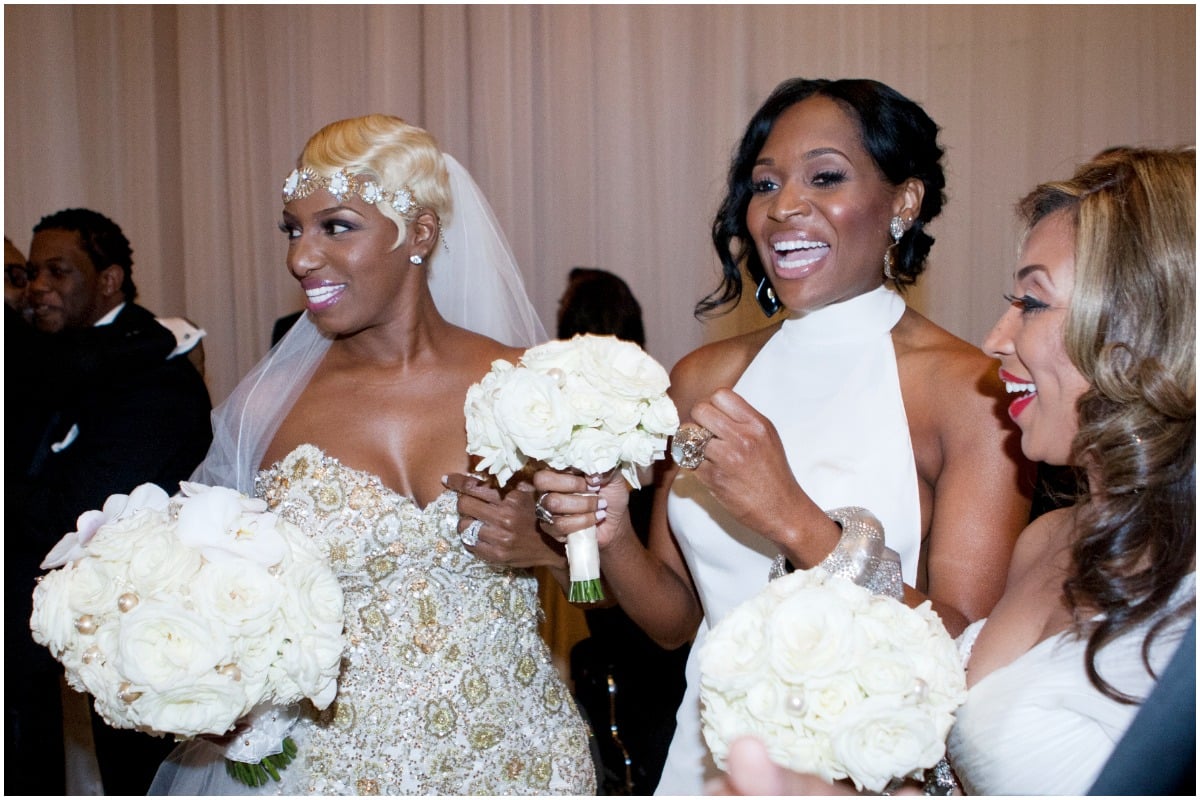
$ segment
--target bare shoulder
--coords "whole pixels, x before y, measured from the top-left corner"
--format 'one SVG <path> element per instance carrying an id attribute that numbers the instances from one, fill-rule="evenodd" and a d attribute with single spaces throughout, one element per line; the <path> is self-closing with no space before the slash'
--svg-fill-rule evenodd
<path id="1" fill-rule="evenodd" d="M 1015 545 L 1008 575 L 1008 583 L 1013 584 L 1020 582 L 1034 570 L 1043 568 L 1046 564 L 1056 560 L 1065 547 L 1069 547 L 1074 526 L 1075 509 L 1071 506 L 1046 512 L 1030 523 L 1019 536 Z"/>
<path id="2" fill-rule="evenodd" d="M 926 382 L 932 384 L 938 392 L 956 385 L 966 384 L 982 391 L 999 385 L 996 369 L 997 363 L 975 346 L 945 330 L 910 308 L 905 313 L 893 332 L 898 357 L 908 368 L 918 372 Z M 984 381 L 990 375 L 995 381 Z"/>
<path id="3" fill-rule="evenodd" d="M 494 361 L 503 360 L 515 364 L 524 352 L 524 348 L 509 346 L 488 337 L 457 327 L 451 327 L 450 332 L 439 345 L 439 357 L 442 362 L 455 365 L 468 378 L 473 382 L 482 378 L 490 369 Z"/>
<path id="4" fill-rule="evenodd" d="M 682 357 L 670 372 L 671 383 L 670 394 L 680 412 L 681 418 L 686 420 L 690 415 L 690 410 L 696 402 L 709 396 L 718 388 L 730 388 L 734 385 L 765 343 L 779 329 L 777 324 L 705 345 Z"/>

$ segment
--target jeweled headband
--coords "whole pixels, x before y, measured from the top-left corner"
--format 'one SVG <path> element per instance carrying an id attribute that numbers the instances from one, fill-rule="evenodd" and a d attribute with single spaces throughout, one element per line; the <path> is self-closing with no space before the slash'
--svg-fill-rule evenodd
<path id="1" fill-rule="evenodd" d="M 286 179 L 283 188 L 283 198 L 285 203 L 307 197 L 318 189 L 325 189 L 340 202 L 350 195 L 358 195 L 366 204 L 388 203 L 398 214 L 409 220 L 419 207 L 410 188 L 405 185 L 395 191 L 389 191 L 382 188 L 378 182 L 370 179 L 361 179 L 351 175 L 344 169 L 339 169 L 327 178 L 320 176 L 309 167 L 294 169 Z"/>

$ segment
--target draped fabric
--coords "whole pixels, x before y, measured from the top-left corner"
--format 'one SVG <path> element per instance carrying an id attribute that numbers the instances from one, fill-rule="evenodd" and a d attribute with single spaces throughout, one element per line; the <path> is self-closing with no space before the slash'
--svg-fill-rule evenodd
<path id="1" fill-rule="evenodd" d="M 600 266 L 625 278 L 645 309 L 649 351 L 669 366 L 698 344 L 761 324 L 753 303 L 705 326 L 690 316 L 695 301 L 717 284 L 709 232 L 731 150 L 751 113 L 779 81 L 790 76 L 878 78 L 923 104 L 943 129 L 950 204 L 930 230 L 937 239 L 928 271 L 909 298 L 916 308 L 961 337 L 978 344 L 999 314 L 1016 249 L 1013 202 L 1038 180 L 1066 175 L 1075 163 L 1112 144 L 1191 145 L 1195 135 L 1195 10 L 1193 6 L 755 6 L 454 6 L 432 5 L 312 6 L 17 6 L 4 8 L 5 88 L 5 232 L 25 251 L 37 219 L 61 208 L 86 205 L 114 217 L 131 239 L 141 302 L 162 316 L 186 316 L 206 329 L 207 377 L 216 403 L 267 350 L 273 320 L 303 303 L 284 267 L 285 242 L 277 230 L 282 182 L 308 135 L 330 120 L 375 111 L 394 113 L 428 129 L 475 175 L 507 232 L 542 320 L 552 331 L 557 303 L 572 265 Z"/>

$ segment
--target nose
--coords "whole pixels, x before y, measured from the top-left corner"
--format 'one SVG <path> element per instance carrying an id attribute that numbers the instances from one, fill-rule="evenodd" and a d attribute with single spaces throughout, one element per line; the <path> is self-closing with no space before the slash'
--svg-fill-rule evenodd
<path id="1" fill-rule="evenodd" d="M 306 235 L 302 233 L 290 242 L 287 257 L 287 266 L 292 275 L 297 279 L 303 279 L 321 266 L 319 249 Z"/>
<path id="2" fill-rule="evenodd" d="M 997 358 L 1011 355 L 1015 352 L 1012 334 L 1013 326 L 1019 322 L 1020 310 L 1011 305 L 1001 316 L 985 338 L 983 344 L 983 349 L 990 357 Z"/>
<path id="3" fill-rule="evenodd" d="M 39 295 L 50 292 L 53 288 L 50 284 L 48 270 L 39 268 L 31 265 L 28 270 L 29 280 L 28 279 L 27 291 L 31 296 L 35 295 Z"/>
<path id="4" fill-rule="evenodd" d="M 796 215 L 806 215 L 811 213 L 812 208 L 803 187 L 792 181 L 787 181 L 774 192 L 768 211 L 769 216 L 776 221 L 783 222 Z"/>

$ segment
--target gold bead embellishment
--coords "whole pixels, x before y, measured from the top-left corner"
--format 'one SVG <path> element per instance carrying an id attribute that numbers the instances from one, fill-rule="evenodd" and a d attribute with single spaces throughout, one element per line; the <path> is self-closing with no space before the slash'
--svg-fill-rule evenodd
<path id="1" fill-rule="evenodd" d="M 119 698 L 124 702 L 128 704 L 132 703 L 142 696 L 142 692 L 132 691 L 130 682 L 126 681 L 120 684 L 118 688 L 119 694 Z"/>
<path id="2" fill-rule="evenodd" d="M 120 595 L 117 601 L 118 609 L 123 613 L 127 613 L 137 606 L 140 600 L 137 594 L 130 592 Z"/>
<path id="3" fill-rule="evenodd" d="M 77 631 L 82 635 L 91 635 L 95 633 L 98 627 L 93 615 L 84 615 L 76 620 L 75 625 Z"/>
<path id="4" fill-rule="evenodd" d="M 82 660 L 85 664 L 90 664 L 103 656 L 102 652 L 98 646 L 94 645 L 86 650 L 81 656 Z"/>

